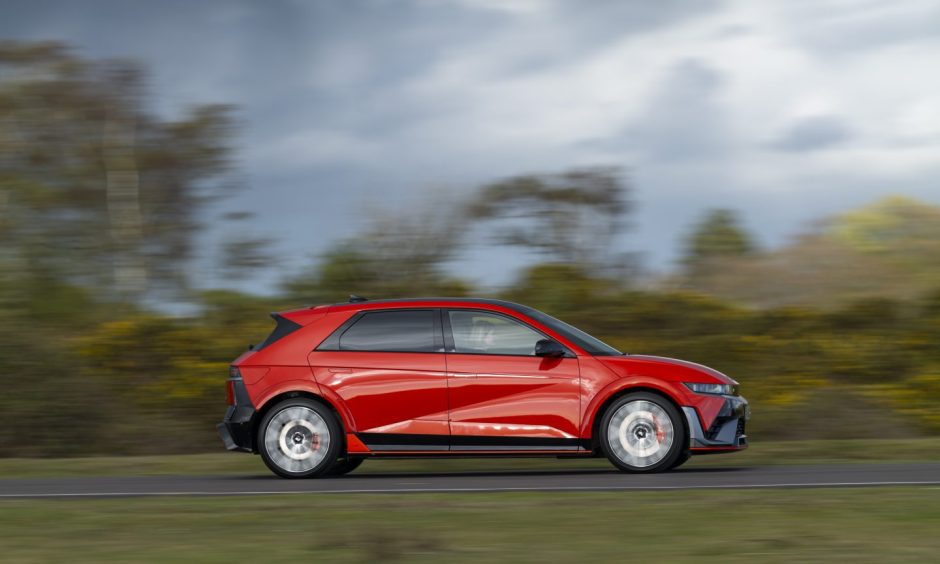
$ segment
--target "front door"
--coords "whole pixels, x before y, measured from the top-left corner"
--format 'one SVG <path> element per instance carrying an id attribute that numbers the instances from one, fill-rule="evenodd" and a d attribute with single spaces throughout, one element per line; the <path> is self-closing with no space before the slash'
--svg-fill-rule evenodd
<path id="1" fill-rule="evenodd" d="M 449 387 L 451 451 L 488 451 L 521 450 L 538 451 L 575 450 L 579 449 L 578 428 L 580 409 L 580 381 L 577 357 L 547 358 L 534 356 L 535 344 L 546 336 L 513 317 L 488 311 L 465 309 L 451 309 L 444 312 L 444 328 L 448 343 L 447 366 Z"/>

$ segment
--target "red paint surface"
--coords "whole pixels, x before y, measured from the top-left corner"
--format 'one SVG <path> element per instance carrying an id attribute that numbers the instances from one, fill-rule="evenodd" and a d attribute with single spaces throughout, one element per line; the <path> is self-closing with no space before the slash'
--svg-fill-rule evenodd
<path id="1" fill-rule="evenodd" d="M 678 406 L 694 406 L 704 430 L 710 426 L 722 405 L 722 398 L 691 393 L 682 382 L 734 382 L 715 370 L 686 361 L 642 356 L 594 357 L 552 330 L 508 307 L 482 302 L 423 300 L 416 302 L 366 302 L 302 309 L 279 314 L 303 327 L 262 350 L 244 353 L 233 364 L 241 369 L 251 401 L 258 410 L 285 393 L 300 392 L 319 397 L 336 410 L 345 429 L 350 452 L 370 452 L 352 433 L 382 433 L 457 436 L 591 439 L 595 423 L 606 403 L 617 395 L 637 390 L 653 391 L 667 397 Z M 525 356 L 339 351 L 315 351 L 316 347 L 350 317 L 363 310 L 383 310 L 414 307 L 487 310 L 514 317 L 553 338 L 572 351 L 576 357 L 557 359 Z"/>

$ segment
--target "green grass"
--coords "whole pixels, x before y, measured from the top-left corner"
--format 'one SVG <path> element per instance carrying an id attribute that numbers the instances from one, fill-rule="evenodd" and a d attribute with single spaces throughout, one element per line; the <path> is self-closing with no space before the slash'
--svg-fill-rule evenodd
<path id="1" fill-rule="evenodd" d="M 595 561 L 686 562 L 807 562 L 837 559 L 848 562 L 934 562 L 940 551 L 940 488 L 886 488 L 662 492 L 329 495 L 201 498 L 144 498 L 93 500 L 21 500 L 0 502 L 0 554 L 9 562 L 67 561 L 342 562 L 384 561 L 447 562 L 511 561 L 516 562 Z"/>
<path id="2" fill-rule="evenodd" d="M 5 561 L 208 561 L 378 561 L 475 562 L 480 560 L 526 562 L 635 560 L 639 561 L 804 562 L 843 559 L 858 562 L 933 562 L 940 549 L 940 487 L 879 488 L 691 491 L 679 492 L 502 493 L 260 496 L 256 497 L 190 497 L 0 501 L 0 553 Z M 212 474 L 268 475 L 258 456 L 222 452 L 202 455 L 60 459 L 0 459 L 0 476 Z M 739 466 L 779 464 L 940 460 L 940 438 L 879 441 L 822 441 L 758 443 L 743 453 L 692 458 L 691 466 Z M 610 468 L 606 460 L 506 459 L 368 461 L 357 472 L 430 472 Z"/>
<path id="3" fill-rule="evenodd" d="M 687 464 L 691 466 L 729 467 L 821 463 L 892 462 L 940 460 L 940 437 L 911 439 L 819 441 L 755 442 L 748 450 L 738 453 L 695 457 Z M 149 475 L 190 474 L 194 475 L 255 474 L 267 472 L 259 457 L 241 453 L 220 452 L 211 454 L 132 457 L 107 457 L 56 459 L 0 459 L 0 478 L 99 475 Z M 527 470 L 555 470 L 611 467 L 605 459 L 573 460 L 548 459 L 467 459 L 445 460 L 440 459 L 368 461 L 355 472 L 429 472 Z"/>

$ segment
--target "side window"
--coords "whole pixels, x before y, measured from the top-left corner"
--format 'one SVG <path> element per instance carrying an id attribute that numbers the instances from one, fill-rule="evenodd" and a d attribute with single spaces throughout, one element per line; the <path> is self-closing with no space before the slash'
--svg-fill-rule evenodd
<path id="1" fill-rule="evenodd" d="M 435 352 L 434 319 L 436 312 L 429 310 L 417 310 L 413 311 L 385 311 L 365 314 L 339 337 L 339 350 L 362 351 L 415 352 Z"/>
<path id="2" fill-rule="evenodd" d="M 456 353 L 507 355 L 534 355 L 536 342 L 546 337 L 520 323 L 503 316 L 482 312 L 453 310 L 448 312 Z"/>

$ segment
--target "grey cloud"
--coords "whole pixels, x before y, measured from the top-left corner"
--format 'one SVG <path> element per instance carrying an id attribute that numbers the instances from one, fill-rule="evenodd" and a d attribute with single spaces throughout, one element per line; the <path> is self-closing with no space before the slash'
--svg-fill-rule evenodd
<path id="1" fill-rule="evenodd" d="M 668 69 L 646 106 L 635 120 L 628 124 L 616 138 L 596 140 L 585 145 L 589 147 L 609 150 L 618 148 L 627 153 L 641 156 L 642 161 L 657 163 L 691 161 L 714 157 L 730 150 L 731 142 L 725 119 L 726 111 L 720 101 L 720 92 L 726 79 L 721 72 L 701 60 L 695 59 L 686 59 L 678 62 Z"/>
<path id="2" fill-rule="evenodd" d="M 783 12 L 785 17 L 791 20 L 787 27 L 799 44 L 804 46 L 820 56 L 830 53 L 838 55 L 858 55 L 874 49 L 896 44 L 928 39 L 940 39 L 940 5 L 932 0 L 896 2 L 871 1 L 848 3 L 829 3 L 813 0 L 807 2 L 791 2 Z"/>
<path id="3" fill-rule="evenodd" d="M 845 142 L 851 137 L 851 130 L 843 120 L 834 116 L 816 116 L 803 119 L 788 127 L 779 138 L 770 144 L 772 148 L 783 151 L 796 152 L 818 150 Z"/>

